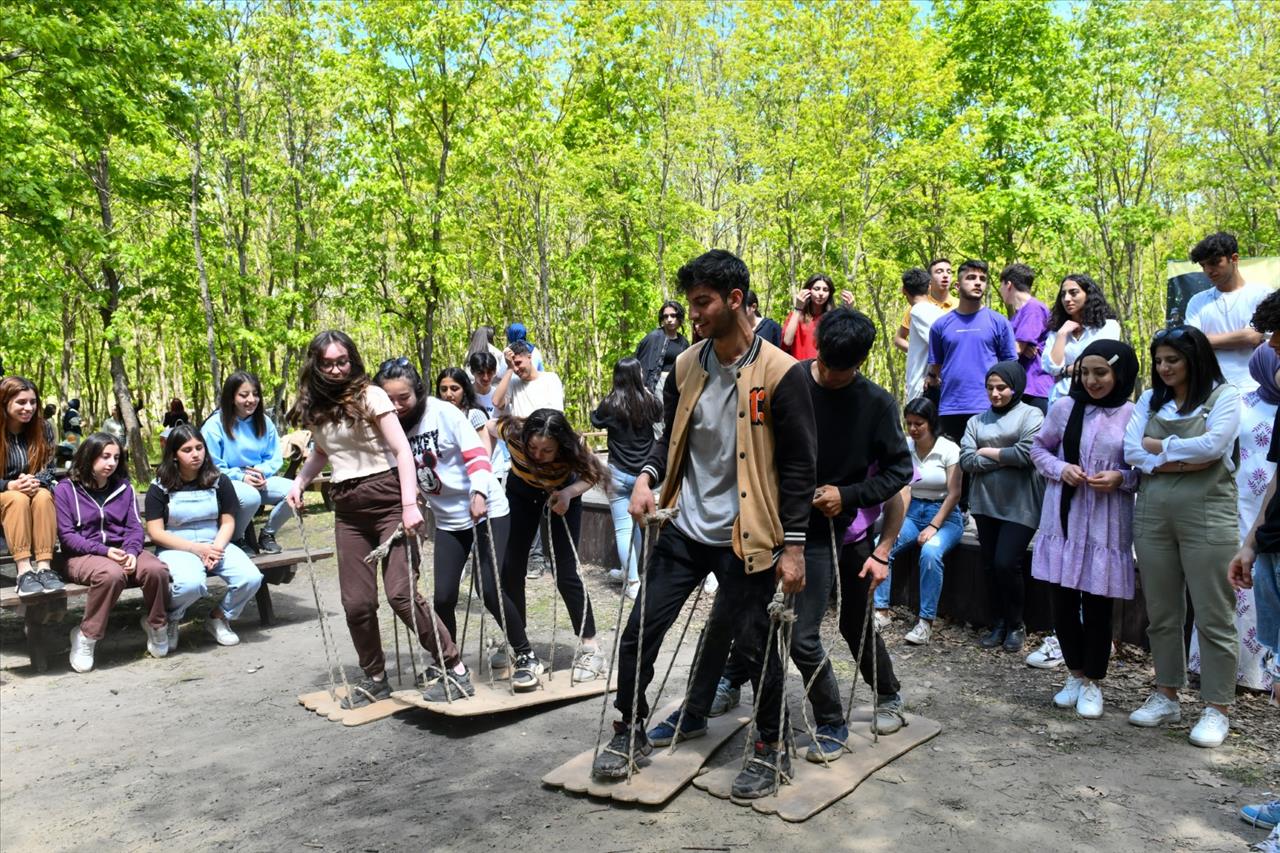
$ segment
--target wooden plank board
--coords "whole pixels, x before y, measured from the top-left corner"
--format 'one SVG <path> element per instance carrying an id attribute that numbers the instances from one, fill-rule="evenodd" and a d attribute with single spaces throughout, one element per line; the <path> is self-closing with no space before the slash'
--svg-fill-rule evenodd
<path id="1" fill-rule="evenodd" d="M 575 701 L 600 696 L 607 691 L 605 682 L 600 679 L 570 685 L 570 670 L 559 671 L 553 680 L 548 680 L 544 674 L 541 678 L 542 687 L 536 690 L 512 693 L 505 681 L 498 681 L 492 686 L 488 685 L 487 674 L 483 676 L 473 670 L 474 696 L 449 702 L 426 702 L 419 690 L 402 690 L 391 694 L 397 701 L 443 715 L 455 717 L 466 717 L 497 713 L 503 713 L 546 704 Z M 617 689 L 616 672 L 607 686 L 608 693 Z"/>
<path id="2" fill-rule="evenodd" d="M 402 711 L 409 710 L 412 706 L 399 701 L 394 697 L 355 709 L 342 709 L 339 700 L 346 695 L 345 687 L 338 687 L 336 692 L 337 700 L 326 690 L 300 695 L 297 700 L 306 708 L 331 721 L 341 722 L 346 726 L 357 726 L 380 720 Z"/>
<path id="3" fill-rule="evenodd" d="M 802 822 L 850 794 L 876 771 L 907 752 L 937 736 L 942 730 L 939 722 L 906 713 L 907 725 L 896 733 L 881 736 L 875 744 L 868 728 L 870 707 L 856 711 L 848 745 L 852 751 L 826 766 L 805 760 L 804 755 L 808 743 L 798 744 L 793 763 L 792 783 L 781 787 L 777 795 L 750 801 L 749 806 L 760 814 L 775 814 L 786 822 Z M 694 786 L 720 799 L 728 799 L 732 783 L 740 769 L 740 762 L 734 761 L 728 765 L 703 774 L 693 781 Z"/>
<path id="4" fill-rule="evenodd" d="M 750 718 L 727 714 L 708 720 L 708 733 L 703 737 L 677 744 L 674 754 L 669 752 L 669 747 L 656 747 L 629 782 L 625 779 L 603 781 L 592 778 L 593 749 L 586 750 L 542 777 L 543 784 L 620 802 L 660 805 L 671 799 L 696 776 L 710 756 L 746 724 Z M 678 701 L 671 704 L 654 716 L 654 720 L 664 720 L 680 707 Z"/>

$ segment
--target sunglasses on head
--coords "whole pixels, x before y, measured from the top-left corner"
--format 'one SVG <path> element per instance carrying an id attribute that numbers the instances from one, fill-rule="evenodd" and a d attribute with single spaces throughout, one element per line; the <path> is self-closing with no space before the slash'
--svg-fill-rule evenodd
<path id="1" fill-rule="evenodd" d="M 379 373 L 393 367 L 404 368 L 408 368 L 411 364 L 409 358 L 401 355 L 400 357 L 392 358 L 385 361 L 380 364 Z"/>
<path id="2" fill-rule="evenodd" d="M 1187 332 L 1188 327 L 1183 324 L 1178 326 L 1168 327 L 1158 330 L 1153 337 L 1152 342 L 1156 344 L 1166 340 L 1171 341 L 1176 340 L 1184 336 Z"/>

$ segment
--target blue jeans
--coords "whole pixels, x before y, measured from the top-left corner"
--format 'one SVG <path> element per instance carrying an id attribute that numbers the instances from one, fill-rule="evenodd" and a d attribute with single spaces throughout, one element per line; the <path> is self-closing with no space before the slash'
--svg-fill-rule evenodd
<path id="1" fill-rule="evenodd" d="M 232 481 L 241 508 L 236 515 L 235 541 L 242 539 L 252 519 L 264 502 L 274 504 L 264 530 L 274 533 L 293 516 L 293 510 L 284 499 L 293 486 L 293 480 L 272 475 L 266 479 L 263 490 L 258 490 L 242 481 Z"/>
<path id="2" fill-rule="evenodd" d="M 1280 553 L 1258 553 L 1253 568 L 1253 587 L 1257 624 L 1258 640 L 1272 653 L 1272 673 L 1276 675 L 1277 667 L 1280 663 Z"/>
<path id="3" fill-rule="evenodd" d="M 936 617 L 937 606 L 943 583 L 945 555 L 960 541 L 964 530 L 961 511 L 954 507 L 940 528 L 927 543 L 920 548 L 919 562 L 920 574 L 920 618 L 931 621 Z M 940 508 L 942 501 L 931 501 L 912 498 L 901 530 L 889 557 L 890 571 L 897 555 L 915 544 L 919 533 L 930 524 Z M 875 589 L 874 606 L 879 609 L 889 608 L 891 575 Z"/>
<path id="4" fill-rule="evenodd" d="M 157 555 L 169 570 L 171 579 L 171 599 L 168 614 L 169 621 L 181 621 L 189 607 L 207 594 L 207 575 L 218 575 L 227 583 L 227 589 L 218 606 L 228 622 L 235 620 L 258 591 L 263 581 L 263 576 L 246 554 L 233 544 L 227 544 L 223 559 L 214 568 L 207 570 L 198 556 L 190 552 L 173 549 L 161 549 Z"/>
<path id="5" fill-rule="evenodd" d="M 609 469 L 612 480 L 612 491 L 609 500 L 620 566 L 625 569 L 628 582 L 638 581 L 639 556 L 641 552 L 642 534 L 637 531 L 633 538 L 634 522 L 628 511 L 631 494 L 638 476 L 624 472 L 610 464 Z"/>

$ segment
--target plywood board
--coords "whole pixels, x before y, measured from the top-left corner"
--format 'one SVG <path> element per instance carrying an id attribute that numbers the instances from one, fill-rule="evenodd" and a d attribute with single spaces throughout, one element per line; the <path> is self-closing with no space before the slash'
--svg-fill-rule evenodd
<path id="1" fill-rule="evenodd" d="M 342 723 L 347 726 L 357 726 L 383 719 L 396 713 L 407 710 L 412 706 L 393 697 L 368 705 L 353 709 L 343 709 L 340 704 L 340 699 L 346 695 L 346 689 L 339 686 L 333 696 L 326 690 L 300 695 L 297 700 L 306 708 L 329 720 Z"/>
<path id="2" fill-rule="evenodd" d="M 393 692 L 393 699 L 409 705 L 447 716 L 464 717 L 507 712 L 546 704 L 577 701 L 606 693 L 606 683 L 601 679 L 570 684 L 570 670 L 559 671 L 554 679 L 548 680 L 545 675 L 541 676 L 541 687 L 535 690 L 512 692 L 506 681 L 498 681 L 492 686 L 473 670 L 474 696 L 449 702 L 426 702 L 418 689 Z M 616 691 L 617 678 L 615 673 L 607 687 L 608 692 Z"/>

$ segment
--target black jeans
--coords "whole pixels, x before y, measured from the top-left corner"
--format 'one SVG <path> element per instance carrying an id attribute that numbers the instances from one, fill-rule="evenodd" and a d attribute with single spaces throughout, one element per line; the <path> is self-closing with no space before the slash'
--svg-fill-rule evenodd
<path id="1" fill-rule="evenodd" d="M 526 485 L 513 472 L 507 479 L 506 491 L 510 505 L 510 532 L 502 569 L 503 589 L 515 604 L 523 623 L 527 624 L 525 578 L 530 550 L 539 526 L 547 494 Z M 555 554 L 555 572 L 557 588 L 566 606 L 576 634 L 588 638 L 596 636 L 594 616 L 574 558 L 574 550 L 579 539 L 583 511 L 581 497 L 572 499 L 565 516 L 551 515 L 551 541 Z"/>
<path id="2" fill-rule="evenodd" d="M 765 661 L 765 646 L 771 622 L 767 610 L 776 586 L 774 571 L 746 574 L 743 563 L 729 546 L 711 546 L 695 542 L 669 523 L 660 530 L 642 586 L 644 625 L 640 621 L 642 605 L 639 600 L 633 608 L 619 645 L 618 688 L 614 703 L 625 723 L 632 721 L 632 703 L 635 696 L 635 721 L 646 720 L 650 711 L 646 695 L 662 642 L 691 592 L 712 572 L 720 582 L 716 605 L 703 633 L 703 660 L 716 661 L 714 666 L 699 666 L 703 679 L 710 679 L 712 693 L 731 644 L 739 647 L 752 681 L 759 685 L 760 704 L 757 722 L 760 739 L 771 743 L 780 740 L 781 669 L 776 652 Z M 634 692 L 637 668 L 639 672 L 639 693 Z M 707 707 L 690 709 L 705 716 Z M 643 650 L 639 644 L 643 631 Z"/>
<path id="3" fill-rule="evenodd" d="M 502 628 L 505 620 L 498 608 L 498 594 L 492 554 L 505 554 L 510 524 L 508 516 L 483 521 L 474 528 L 452 531 L 436 528 L 434 536 L 434 608 L 452 637 L 458 637 L 455 612 L 459 598 L 461 578 L 478 530 L 479 564 L 472 580 L 473 586 L 480 591 L 484 605 Z M 516 654 L 524 654 L 531 650 L 522 617 L 509 595 L 504 592 L 501 597 L 504 608 L 507 640 Z M 491 526 L 494 540 L 492 551 L 489 542 Z"/>
<path id="4" fill-rule="evenodd" d="M 1054 584 L 1053 588 L 1054 624 L 1067 668 L 1072 671 L 1082 671 L 1089 680 L 1100 680 L 1106 677 L 1111 652 L 1112 632 L 1113 599 Z"/>
<path id="5" fill-rule="evenodd" d="M 1024 585 L 1022 566 L 1028 545 L 1037 531 L 1024 525 L 988 516 L 974 514 L 983 561 L 988 574 L 988 594 L 991 611 L 998 623 L 1011 630 L 1021 627 L 1023 623 Z"/>
<path id="6" fill-rule="evenodd" d="M 900 689 L 891 658 L 880 634 L 874 629 L 874 620 L 867 619 L 867 604 L 872 593 L 870 575 L 859 577 L 864 564 L 874 549 L 872 538 L 868 536 L 856 542 L 844 545 L 841 551 L 839 571 L 842 598 L 840 620 L 840 632 L 853 654 L 857 654 L 860 643 L 864 650 L 858 663 L 865 683 L 873 687 L 879 696 L 887 697 L 896 695 Z M 874 655 L 875 672 L 871 669 Z"/>
<path id="7" fill-rule="evenodd" d="M 939 419 L 940 432 L 959 446 L 963 438 L 968 422 L 974 415 L 961 413 L 957 414 L 941 415 Z M 962 472 L 962 485 L 961 498 L 958 505 L 962 512 L 968 512 L 971 481 L 971 475 L 967 472 Z"/>
<path id="8" fill-rule="evenodd" d="M 806 685 L 813 679 L 808 698 L 812 705 L 816 724 L 841 724 L 844 718 L 839 686 L 829 659 L 824 663 L 825 650 L 820 635 L 821 623 L 831 597 L 835 574 L 831 550 L 829 530 L 825 526 L 819 531 L 810 531 L 806 541 L 805 556 L 805 588 L 794 600 L 796 619 L 793 628 L 791 657 Z M 705 717 L 713 700 L 719 676 L 727 680 L 736 688 L 749 680 L 749 669 L 735 645 L 720 676 L 720 666 L 704 655 L 686 706 Z M 711 618 L 722 607 L 718 599 Z M 821 663 L 823 668 L 815 679 L 814 675 Z"/>

